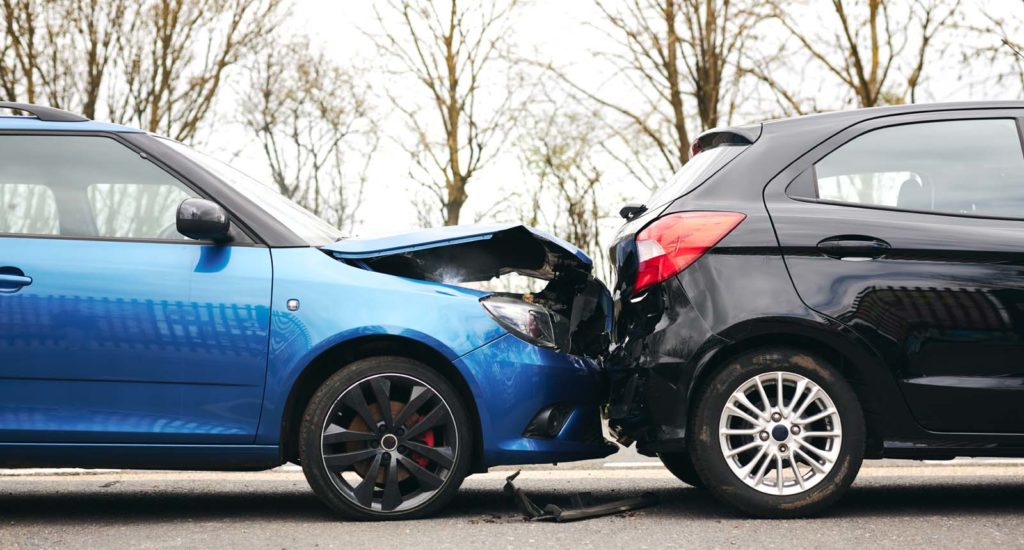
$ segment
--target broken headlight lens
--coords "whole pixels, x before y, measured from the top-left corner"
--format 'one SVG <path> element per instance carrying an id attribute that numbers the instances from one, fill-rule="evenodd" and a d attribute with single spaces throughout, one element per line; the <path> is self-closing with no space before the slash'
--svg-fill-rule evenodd
<path id="1" fill-rule="evenodd" d="M 516 336 L 530 343 L 544 347 L 557 348 L 551 313 L 546 309 L 537 305 L 513 298 L 501 296 L 490 296 L 482 299 L 481 303 L 484 307 L 497 322 Z"/>

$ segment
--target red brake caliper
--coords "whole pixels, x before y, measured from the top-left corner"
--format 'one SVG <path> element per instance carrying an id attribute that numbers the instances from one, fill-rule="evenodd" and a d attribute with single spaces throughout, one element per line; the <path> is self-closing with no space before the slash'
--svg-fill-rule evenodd
<path id="1" fill-rule="evenodd" d="M 435 438 L 433 430 L 428 430 L 418 437 L 413 439 L 429 447 L 434 447 L 435 443 Z M 426 468 L 430 461 L 425 457 L 414 452 L 411 457 L 419 466 Z"/>

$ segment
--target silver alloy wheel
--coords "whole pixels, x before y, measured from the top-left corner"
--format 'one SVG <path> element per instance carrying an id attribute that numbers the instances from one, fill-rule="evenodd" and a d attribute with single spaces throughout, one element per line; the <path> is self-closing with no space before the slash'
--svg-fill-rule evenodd
<path id="1" fill-rule="evenodd" d="M 722 454 L 733 473 L 749 486 L 763 493 L 781 496 L 799 494 L 817 485 L 829 474 L 838 459 L 842 441 L 842 428 L 838 411 L 829 395 L 819 386 L 804 376 L 789 372 L 769 372 L 752 377 L 737 388 L 728 399 L 721 415 L 719 433 Z"/>

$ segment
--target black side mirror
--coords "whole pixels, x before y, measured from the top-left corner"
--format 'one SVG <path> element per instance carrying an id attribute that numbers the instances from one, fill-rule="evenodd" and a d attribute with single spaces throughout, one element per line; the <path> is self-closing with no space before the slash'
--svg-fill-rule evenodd
<path id="1" fill-rule="evenodd" d="M 198 198 L 190 198 L 183 201 L 179 206 L 176 219 L 176 228 L 179 233 L 195 240 L 211 240 L 218 243 L 230 241 L 229 233 L 230 223 L 227 214 L 221 206 L 209 200 Z"/>
<path id="2" fill-rule="evenodd" d="M 627 204 L 620 209 L 619 216 L 627 220 L 630 220 L 647 210 L 646 206 L 641 204 L 634 204 Z"/>

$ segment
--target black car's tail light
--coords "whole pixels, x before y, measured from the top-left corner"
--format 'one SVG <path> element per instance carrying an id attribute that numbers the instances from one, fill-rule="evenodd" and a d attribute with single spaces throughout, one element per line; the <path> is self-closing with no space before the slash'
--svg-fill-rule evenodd
<path id="1" fill-rule="evenodd" d="M 705 211 L 674 213 L 658 219 L 639 232 L 636 237 L 639 263 L 634 292 L 638 292 L 671 277 L 685 269 L 714 246 L 745 219 L 745 214 L 734 212 L 718 212 Z"/>

